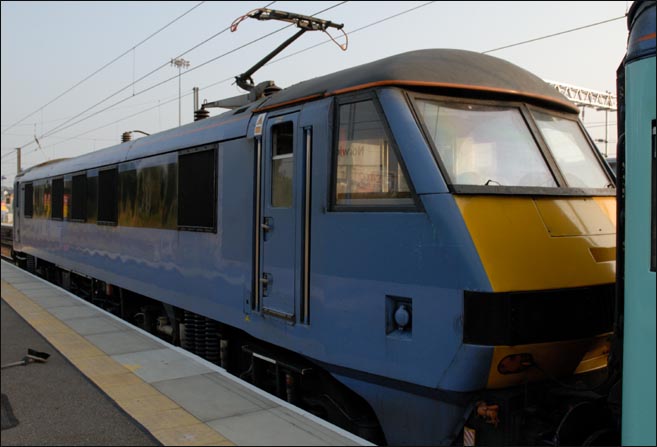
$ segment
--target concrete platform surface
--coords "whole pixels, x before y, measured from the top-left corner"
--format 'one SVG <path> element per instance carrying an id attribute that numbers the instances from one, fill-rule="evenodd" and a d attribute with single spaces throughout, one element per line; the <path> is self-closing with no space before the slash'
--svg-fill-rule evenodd
<path id="1" fill-rule="evenodd" d="M 45 339 L 44 349 L 51 345 L 92 384 L 94 389 L 120 410 L 114 417 L 125 417 L 117 425 L 115 442 L 122 445 L 260 445 L 373 445 L 367 441 L 326 422 L 231 375 L 221 368 L 180 348 L 171 345 L 135 327 L 59 288 L 2 260 L 2 299 Z M 81 381 L 74 384 L 63 382 L 52 385 L 70 394 L 70 406 L 62 406 L 62 412 L 71 411 L 81 400 L 73 393 L 84 386 Z M 61 361 L 23 366 L 2 370 L 3 394 L 6 374 L 12 370 L 43 367 L 63 368 Z M 5 337 L 16 338 L 16 334 L 4 330 L 4 306 L 3 302 L 2 364 L 13 359 L 5 358 Z M 119 436 L 128 433 L 128 425 L 135 441 L 120 440 Z M 5 445 L 5 436 L 18 427 L 2 431 L 2 444 Z M 94 425 L 99 423 L 80 420 L 80 425 Z M 99 444 L 111 445 L 105 437 Z M 18 383 L 16 388 L 31 386 Z M 19 375 L 15 380 L 21 381 L 25 378 Z"/>

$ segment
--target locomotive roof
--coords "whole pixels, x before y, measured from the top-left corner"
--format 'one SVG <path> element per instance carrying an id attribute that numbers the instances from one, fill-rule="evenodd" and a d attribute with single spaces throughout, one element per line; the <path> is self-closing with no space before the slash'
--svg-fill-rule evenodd
<path id="1" fill-rule="evenodd" d="M 432 92 L 448 93 L 453 92 L 476 91 L 482 94 L 495 95 L 524 100 L 531 100 L 550 105 L 578 114 L 578 109 L 560 93 L 537 76 L 507 61 L 480 53 L 453 49 L 424 49 L 400 54 L 302 82 L 289 87 L 249 105 L 247 111 L 236 118 L 233 111 L 101 150 L 55 163 L 48 163 L 28 169 L 17 176 L 26 181 L 60 175 L 99 166 L 112 164 L 220 139 L 234 138 L 245 135 L 251 114 L 288 105 L 378 86 L 398 86 L 412 88 L 431 88 Z"/>
<path id="2" fill-rule="evenodd" d="M 55 160 L 31 167 L 23 171 L 16 176 L 24 181 L 29 181 L 69 174 L 88 169 L 101 167 L 159 154 L 184 148 L 197 146 L 223 140 L 243 137 L 246 133 L 251 114 L 246 111 L 236 116 L 234 110 L 219 115 L 160 132 L 155 134 L 101 149 L 72 158 Z M 261 101 L 252 104 L 249 108 L 257 107 Z"/>
<path id="3" fill-rule="evenodd" d="M 283 90 L 269 97 L 257 111 L 261 111 L 294 103 L 379 86 L 398 86 L 428 88 L 447 90 L 473 90 L 495 94 L 503 94 L 526 99 L 532 99 L 551 104 L 571 112 L 579 112 L 576 106 L 569 101 L 560 93 L 541 79 L 528 71 L 502 59 L 476 52 L 454 49 L 425 49 L 400 54 L 299 83 Z"/>

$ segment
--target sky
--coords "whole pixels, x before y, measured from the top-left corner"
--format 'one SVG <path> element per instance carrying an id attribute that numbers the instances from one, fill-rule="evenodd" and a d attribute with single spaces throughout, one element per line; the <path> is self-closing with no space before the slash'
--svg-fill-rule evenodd
<path id="1" fill-rule="evenodd" d="M 349 39 L 346 52 L 321 32 L 308 32 L 252 76 L 256 83 L 272 79 L 281 87 L 404 52 L 428 48 L 454 48 L 487 53 L 520 66 L 544 79 L 598 91 L 616 93 L 616 71 L 625 54 L 628 34 L 625 16 L 632 1 L 469 2 L 359 1 L 263 1 L 258 2 L 144 1 L 86 1 L 58 2 L 5 1 L 1 2 L 1 145 L 3 186 L 10 186 L 16 173 L 16 147 L 22 147 L 22 169 L 57 158 L 71 157 L 118 144 L 124 131 L 139 130 L 152 134 L 193 121 L 193 87 L 200 87 L 199 101 L 212 101 L 245 93 L 234 84 L 234 77 L 244 72 L 297 31 L 283 22 L 246 19 L 232 33 L 230 23 L 254 9 L 264 7 L 309 15 L 343 24 Z M 601 151 L 615 156 L 616 114 L 586 109 L 581 117 L 592 138 L 606 141 L 597 143 Z M 173 67 L 170 60 L 181 57 L 190 63 L 188 68 Z M 337 43 L 346 42 L 340 31 L 330 30 Z M 211 109 L 212 117 L 224 110 Z"/>

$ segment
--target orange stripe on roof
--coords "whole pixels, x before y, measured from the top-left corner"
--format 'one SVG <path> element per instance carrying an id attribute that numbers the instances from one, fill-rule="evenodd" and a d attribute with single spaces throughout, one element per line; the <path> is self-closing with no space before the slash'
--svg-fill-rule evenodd
<path id="1" fill-rule="evenodd" d="M 379 81 L 337 90 L 329 93 L 327 95 L 335 95 L 373 87 L 397 85 L 406 86 L 444 88 L 470 90 L 498 93 L 529 97 L 561 105 L 579 113 L 579 109 L 568 102 L 563 101 L 547 96 L 513 90 L 490 87 L 461 84 L 421 81 L 412 81 L 389 80 L 385 81 Z"/>
<path id="2" fill-rule="evenodd" d="M 642 36 L 637 39 L 636 42 L 646 41 L 647 40 L 654 39 L 657 37 L 657 33 L 653 32 L 653 33 Z"/>
<path id="3" fill-rule="evenodd" d="M 387 86 L 402 86 L 423 87 L 446 88 L 453 89 L 472 90 L 492 93 L 503 94 L 532 98 L 551 103 L 557 104 L 571 111 L 579 113 L 579 109 L 572 104 L 552 97 L 514 90 L 472 85 L 422 81 L 385 80 L 367 83 L 336 90 L 322 94 L 316 94 L 284 102 L 262 107 L 252 112 L 261 112 L 312 100 L 376 87 Z"/>
<path id="4" fill-rule="evenodd" d="M 329 95 L 323 93 L 315 94 L 296 99 L 280 103 L 273 104 L 269 106 L 266 105 L 257 109 L 253 109 L 252 113 L 256 113 L 265 111 L 285 106 L 291 105 L 302 102 L 309 101 L 322 98 Z"/>

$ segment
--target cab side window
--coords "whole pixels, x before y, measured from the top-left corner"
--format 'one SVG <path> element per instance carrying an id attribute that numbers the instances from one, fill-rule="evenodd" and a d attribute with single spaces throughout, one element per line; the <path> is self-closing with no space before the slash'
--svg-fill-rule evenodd
<path id="1" fill-rule="evenodd" d="M 334 150 L 333 206 L 339 210 L 341 207 L 382 208 L 414 207 L 413 196 L 402 164 L 399 159 L 395 145 L 387 130 L 384 119 L 372 99 L 340 104 L 338 108 L 338 133 Z"/>

